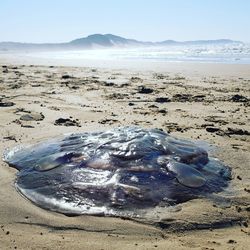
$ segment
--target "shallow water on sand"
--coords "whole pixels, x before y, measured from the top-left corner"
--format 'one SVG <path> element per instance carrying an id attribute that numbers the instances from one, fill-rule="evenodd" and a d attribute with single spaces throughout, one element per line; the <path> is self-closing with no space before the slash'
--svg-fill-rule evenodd
<path id="1" fill-rule="evenodd" d="M 26 56 L 48 60 L 53 59 L 64 61 L 96 60 L 125 60 L 134 61 L 139 60 L 143 61 L 172 62 L 195 62 L 218 63 L 241 64 L 250 64 L 250 45 L 246 44 L 239 44 L 220 45 L 203 45 L 190 46 L 186 45 L 158 47 L 125 48 L 83 50 L 44 52 L 33 52 L 26 54 Z"/>

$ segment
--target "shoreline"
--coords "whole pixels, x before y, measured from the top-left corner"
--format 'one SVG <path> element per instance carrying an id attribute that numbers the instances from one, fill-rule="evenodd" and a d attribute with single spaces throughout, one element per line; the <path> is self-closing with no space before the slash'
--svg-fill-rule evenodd
<path id="1" fill-rule="evenodd" d="M 195 140 L 201 140 L 214 145 L 218 148 L 213 154 L 232 168 L 233 176 L 226 198 L 230 199 L 231 203 L 223 203 L 218 195 L 217 203 L 208 199 L 198 199 L 180 204 L 174 209 L 165 213 L 159 224 L 141 223 L 133 221 L 110 217 L 81 216 L 71 217 L 41 209 L 19 195 L 13 186 L 17 171 L 0 160 L 0 226 L 0 243 L 4 248 L 31 249 L 84 249 L 164 249 L 168 248 L 185 249 L 234 249 L 246 249 L 249 244 L 249 195 L 250 185 L 249 164 L 250 160 L 249 133 L 250 132 L 248 107 L 249 103 L 250 65 L 207 65 L 187 64 L 141 65 L 131 65 L 126 68 L 117 64 L 115 68 L 111 65 L 104 64 L 105 68 L 94 66 L 79 67 L 59 66 L 50 63 L 41 66 L 44 62 L 28 62 L 19 58 L 11 63 L 0 59 L 1 70 L 0 81 L 1 96 L 0 119 L 1 135 L 0 154 L 7 148 L 11 148 L 17 145 L 34 143 L 49 138 L 72 132 L 102 130 L 117 126 L 136 125 L 148 128 L 158 127 L 177 137 Z M 73 126 L 55 125 L 55 120 L 59 118 L 71 119 Z M 33 120 L 24 121 L 19 118 L 26 113 L 33 115 Z M 150 94 L 137 92 L 141 86 L 152 89 Z M 159 103 L 154 100 L 161 97 L 168 98 L 168 102 Z M 43 119 L 35 118 L 42 113 Z M 81 127 L 74 125 L 78 122 Z"/>
<path id="2" fill-rule="evenodd" d="M 160 72 L 179 73 L 183 72 L 183 73 L 194 76 L 199 76 L 203 75 L 212 76 L 221 76 L 221 75 L 234 77 L 235 75 L 239 75 L 243 77 L 249 77 L 250 64 L 217 63 L 209 62 L 173 62 L 138 60 L 140 59 L 130 60 L 126 60 L 118 59 L 114 60 L 74 59 L 75 60 L 67 59 L 62 60 L 60 59 L 45 58 L 32 56 L 28 53 L 14 54 L 6 53 L 8 54 L 0 54 L 0 65 L 8 64 L 23 65 L 49 66 L 66 67 L 74 67 L 97 68 L 111 70 L 109 69 L 121 70 L 125 69 L 135 71 L 152 71 L 160 73 Z"/>

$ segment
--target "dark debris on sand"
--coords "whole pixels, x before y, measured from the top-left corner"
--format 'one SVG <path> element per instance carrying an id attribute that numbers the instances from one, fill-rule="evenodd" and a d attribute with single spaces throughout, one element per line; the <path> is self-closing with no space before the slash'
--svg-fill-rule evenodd
<path id="1" fill-rule="evenodd" d="M 5 102 L 1 100 L 0 101 L 0 107 L 9 107 L 15 105 L 15 103 L 11 102 Z"/>
<path id="2" fill-rule="evenodd" d="M 7 98 L 3 95 L 0 97 L 0 107 L 8 107 L 16 105 L 14 104 L 16 103 L 4 100 Z"/>
<path id="3" fill-rule="evenodd" d="M 148 88 L 144 86 L 139 86 L 138 93 L 143 94 L 150 94 L 154 92 L 154 90 L 150 88 Z"/>
<path id="4" fill-rule="evenodd" d="M 229 137 L 233 135 L 244 136 L 249 136 L 250 134 L 250 132 L 246 130 L 237 128 L 231 128 L 229 127 L 225 130 L 221 129 L 217 127 L 206 127 L 206 131 L 212 133 L 216 133 L 217 135 L 224 136 L 229 136 Z"/>
<path id="5" fill-rule="evenodd" d="M 63 79 L 67 79 L 74 78 L 74 77 L 67 74 L 64 74 L 64 76 L 63 74 L 61 78 Z"/>
<path id="6" fill-rule="evenodd" d="M 204 101 L 206 96 L 204 95 L 199 95 L 183 94 L 176 94 L 172 97 L 171 101 L 176 102 L 200 102 Z"/>
<path id="7" fill-rule="evenodd" d="M 60 118 L 56 120 L 55 119 L 54 125 L 59 126 L 76 126 L 81 127 L 80 123 L 77 119 L 75 120 L 68 118 Z"/>
<path id="8" fill-rule="evenodd" d="M 233 95 L 230 99 L 232 102 L 248 102 L 249 100 L 250 99 L 246 97 L 238 94 Z"/>
<path id="9" fill-rule="evenodd" d="M 119 121 L 115 119 L 104 119 L 102 120 L 101 120 L 97 123 L 103 124 L 107 124 L 111 125 Z"/>
<path id="10" fill-rule="evenodd" d="M 167 97 L 159 97 L 155 99 L 155 102 L 160 103 L 164 103 L 172 101 Z"/>

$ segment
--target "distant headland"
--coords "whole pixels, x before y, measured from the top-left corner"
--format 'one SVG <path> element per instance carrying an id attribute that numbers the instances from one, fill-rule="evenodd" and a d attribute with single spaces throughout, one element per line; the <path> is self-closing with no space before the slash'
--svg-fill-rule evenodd
<path id="1" fill-rule="evenodd" d="M 236 41 L 228 39 L 206 40 L 183 41 L 167 40 L 156 42 L 144 41 L 140 41 L 133 39 L 129 39 L 111 34 L 93 34 L 86 37 L 76 39 L 69 42 L 63 43 L 30 43 L 8 42 L 0 42 L 0 50 L 4 51 L 15 50 L 65 50 L 84 49 L 107 48 L 126 48 L 130 47 L 167 46 L 172 46 L 187 45 L 191 46 L 200 45 L 207 45 L 240 44 L 244 43 L 240 41 Z"/>

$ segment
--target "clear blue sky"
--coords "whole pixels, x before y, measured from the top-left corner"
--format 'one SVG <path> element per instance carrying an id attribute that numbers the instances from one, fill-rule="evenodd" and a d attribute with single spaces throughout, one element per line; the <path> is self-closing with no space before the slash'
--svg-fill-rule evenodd
<path id="1" fill-rule="evenodd" d="M 64 42 L 89 35 L 95 33 L 110 33 L 140 40 L 145 40 L 158 41 L 167 39 L 182 40 L 214 39 L 221 38 L 227 38 L 250 42 L 250 0 L 0 0 L 0 41 L 39 42 Z"/>

